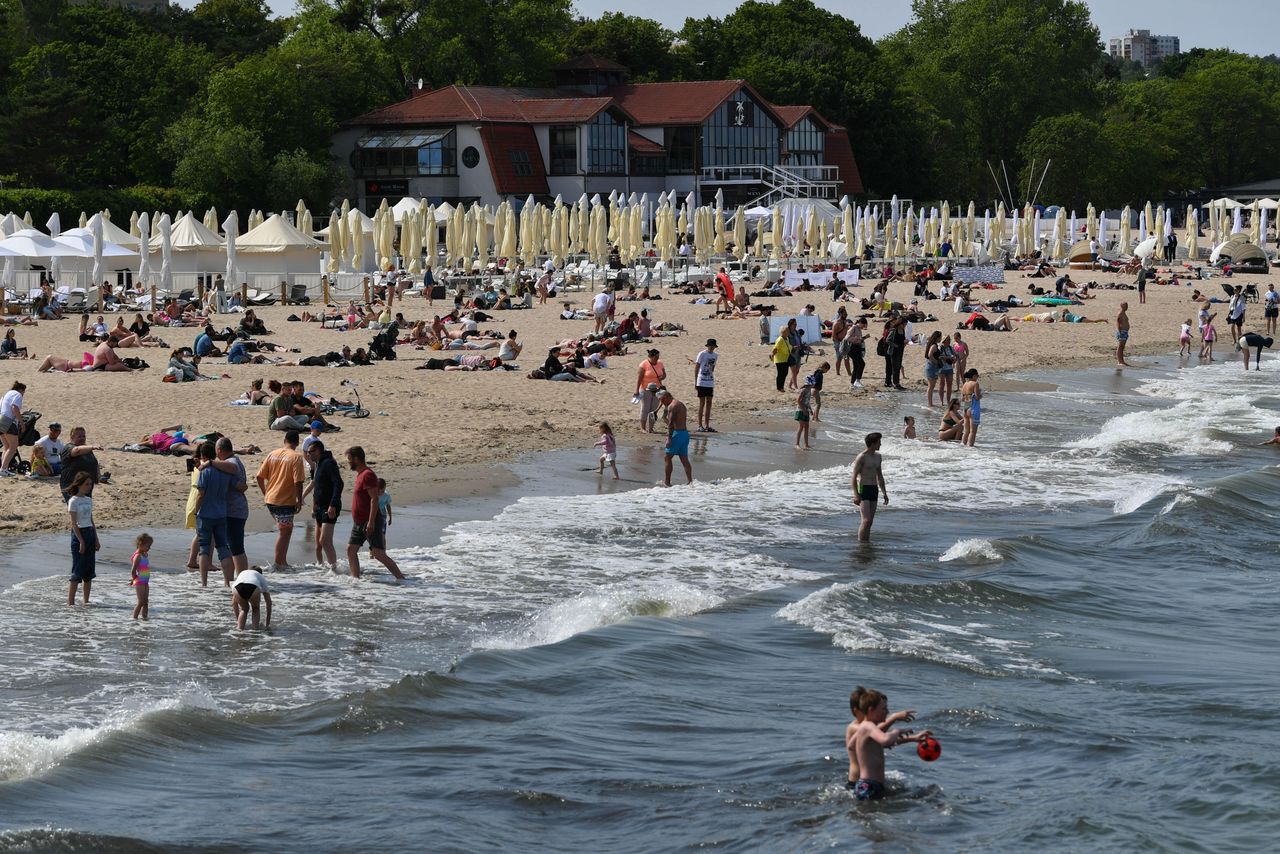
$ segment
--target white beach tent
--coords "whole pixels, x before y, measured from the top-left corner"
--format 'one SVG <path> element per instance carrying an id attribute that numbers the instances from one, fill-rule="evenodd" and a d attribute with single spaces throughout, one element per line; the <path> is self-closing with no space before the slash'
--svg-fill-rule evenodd
<path id="1" fill-rule="evenodd" d="M 73 247 L 82 254 L 76 257 L 65 257 L 60 259 L 60 266 L 63 271 L 79 271 L 90 274 L 93 264 L 93 231 L 91 227 L 71 229 L 61 233 L 56 241 Z M 102 270 L 107 271 L 133 270 L 137 267 L 138 253 L 134 250 L 104 239 L 102 245 Z"/>
<path id="2" fill-rule="evenodd" d="M 225 250 L 221 238 L 195 218 L 192 212 L 188 212 L 172 224 L 170 232 L 171 260 L 170 273 L 200 273 L 221 272 L 225 266 Z M 151 241 L 151 251 L 163 252 L 163 238 L 158 233 Z"/>
<path id="3" fill-rule="evenodd" d="M 398 224 L 402 222 L 405 216 L 410 215 L 414 215 L 418 212 L 421 200 L 416 199 L 406 196 L 394 205 L 391 209 L 395 222 Z"/>
<path id="4" fill-rule="evenodd" d="M 258 226 L 239 236 L 236 241 L 236 249 L 241 257 L 238 266 L 248 272 L 284 273 L 303 274 L 312 273 L 318 269 L 323 246 L 320 242 L 307 236 L 278 214 L 273 214 Z"/>
<path id="5" fill-rule="evenodd" d="M 134 250 L 135 254 L 140 242 L 140 238 L 120 228 L 109 219 L 98 213 L 90 217 L 87 224 L 90 229 L 94 222 L 100 220 L 102 224 L 104 242 Z M 85 229 L 86 234 L 90 233 Z M 72 233 L 68 231 L 63 233 Z"/>

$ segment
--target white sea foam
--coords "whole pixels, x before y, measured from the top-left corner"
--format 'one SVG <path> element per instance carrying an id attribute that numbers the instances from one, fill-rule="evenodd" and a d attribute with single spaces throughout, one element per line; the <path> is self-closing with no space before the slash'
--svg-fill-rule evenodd
<path id="1" fill-rule="evenodd" d="M 973 623 L 968 618 L 975 612 L 991 615 L 990 624 L 1002 626 L 1004 631 L 1017 634 L 1028 619 L 1015 610 L 965 595 L 935 597 L 934 606 L 945 605 L 946 613 L 923 619 L 901 600 L 904 587 L 874 582 L 837 583 L 778 610 L 778 616 L 832 637 L 833 644 L 850 652 L 883 651 L 894 655 L 926 660 L 972 672 L 994 675 L 1034 675 L 1070 678 L 1049 663 L 1036 659 L 1032 643 L 996 635 L 989 625 Z"/>
<path id="2" fill-rule="evenodd" d="M 217 709 L 217 704 L 207 691 L 191 686 L 175 697 L 141 702 L 129 702 L 126 707 L 108 713 L 100 724 L 94 727 L 73 727 L 53 736 L 45 736 L 22 732 L 0 732 L 0 782 L 8 782 L 39 775 L 58 765 L 71 755 L 99 742 L 116 733 L 140 727 L 147 717 L 162 712 L 182 708 L 196 708 Z"/>
<path id="3" fill-rule="evenodd" d="M 1004 556 L 991 540 L 980 538 L 968 538 L 959 540 L 938 558 L 939 562 L 947 562 L 959 560 L 970 562 L 995 562 L 1004 560 Z"/>

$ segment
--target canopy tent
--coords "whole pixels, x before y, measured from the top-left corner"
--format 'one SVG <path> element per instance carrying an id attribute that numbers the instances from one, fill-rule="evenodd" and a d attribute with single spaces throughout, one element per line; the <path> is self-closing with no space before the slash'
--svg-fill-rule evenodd
<path id="1" fill-rule="evenodd" d="M 1092 254 L 1090 250 L 1090 240 L 1086 239 L 1078 241 L 1073 244 L 1068 252 L 1068 261 L 1070 266 L 1075 269 L 1086 268 L 1092 265 Z"/>
<path id="2" fill-rule="evenodd" d="M 115 225 L 111 220 L 99 213 L 89 218 L 87 225 L 91 227 L 95 220 L 101 220 L 102 224 L 104 243 L 113 244 L 135 250 L 139 247 L 139 238 Z"/>
<path id="3" fill-rule="evenodd" d="M 84 251 L 68 243 L 62 243 L 32 228 L 25 228 L 16 231 L 0 242 L 0 247 L 14 253 L 16 257 L 44 259 L 55 257 L 84 257 Z"/>
<path id="4" fill-rule="evenodd" d="M 1265 252 L 1258 246 L 1246 240 L 1230 240 L 1214 249 L 1210 257 L 1210 262 L 1215 264 L 1228 259 L 1237 271 L 1267 273 L 1269 268 Z"/>
<path id="5" fill-rule="evenodd" d="M 1210 204 L 1216 206 L 1229 209 L 1237 209 L 1246 207 L 1247 206 L 1233 199 L 1225 197 L 1211 201 Z"/>
<path id="6" fill-rule="evenodd" d="M 256 227 L 237 237 L 236 249 L 240 259 L 237 267 L 249 272 L 284 273 L 311 273 L 318 269 L 323 247 L 321 243 L 303 234 L 293 225 L 278 214 L 273 214 Z"/>
<path id="7" fill-rule="evenodd" d="M 191 212 L 187 212 L 176 222 L 171 225 L 169 232 L 170 260 L 169 273 L 209 272 L 222 270 L 225 265 L 225 251 L 222 239 L 197 219 Z M 151 251 L 163 253 L 164 247 L 163 235 L 157 234 L 151 241 Z"/>
<path id="8" fill-rule="evenodd" d="M 1263 198 L 1256 202 L 1257 207 L 1261 209 L 1267 209 L 1271 210 L 1280 209 L 1280 201 L 1268 198 Z"/>

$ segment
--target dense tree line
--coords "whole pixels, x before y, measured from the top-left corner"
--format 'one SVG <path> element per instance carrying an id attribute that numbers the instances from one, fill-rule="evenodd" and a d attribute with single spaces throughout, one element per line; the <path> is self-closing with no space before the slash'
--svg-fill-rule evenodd
<path id="1" fill-rule="evenodd" d="M 689 18 L 678 33 L 644 18 L 609 12 L 594 20 L 577 16 L 568 0 L 303 0 L 295 16 L 275 19 L 263 0 L 203 0 L 191 11 L 175 6 L 153 13 L 53 0 L 0 0 L 0 195 L 16 186 L 76 193 L 117 191 L 227 205 L 289 208 L 301 196 L 317 210 L 328 207 L 338 177 L 328 155 L 328 138 L 343 119 L 404 97 L 416 87 L 450 84 L 546 85 L 555 64 L 579 53 L 596 53 L 625 65 L 637 81 L 744 77 L 777 103 L 808 103 L 849 130 L 871 195 L 991 199 L 997 192 L 988 165 L 1004 161 L 1015 196 L 1022 201 L 1051 160 L 1039 197 L 1068 204 L 1118 204 L 1267 177 L 1280 160 L 1280 140 L 1268 123 L 1280 110 L 1280 62 L 1224 51 L 1195 51 L 1166 61 L 1152 72 L 1107 58 L 1084 4 L 1073 0 L 915 0 L 910 24 L 876 43 L 863 35 L 855 22 L 804 0 L 747 1 L 723 18 Z"/>

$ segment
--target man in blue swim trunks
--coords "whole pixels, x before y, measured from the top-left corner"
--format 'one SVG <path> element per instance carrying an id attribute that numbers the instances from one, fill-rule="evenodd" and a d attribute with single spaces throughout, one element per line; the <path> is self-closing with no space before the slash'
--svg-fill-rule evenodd
<path id="1" fill-rule="evenodd" d="M 663 389 L 657 395 L 658 403 L 667 408 L 668 438 L 664 453 L 664 486 L 670 487 L 674 457 L 679 457 L 687 477 L 688 483 L 692 483 L 692 469 L 688 458 L 689 434 L 687 427 L 687 408 L 683 403 L 675 399 L 669 390 Z"/>

